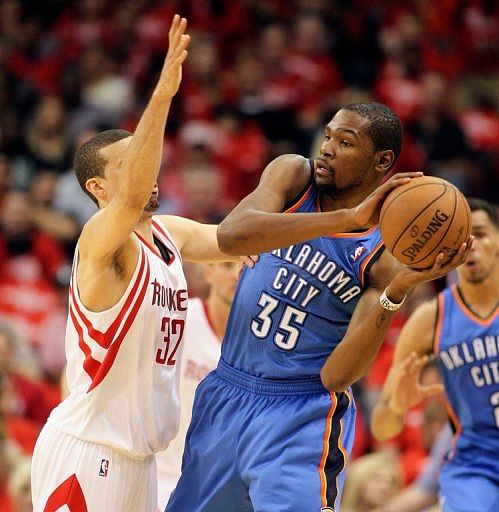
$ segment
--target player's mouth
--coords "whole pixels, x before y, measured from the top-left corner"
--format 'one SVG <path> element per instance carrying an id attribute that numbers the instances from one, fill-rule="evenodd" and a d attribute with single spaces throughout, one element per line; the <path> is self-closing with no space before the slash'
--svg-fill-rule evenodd
<path id="1" fill-rule="evenodd" d="M 316 174 L 322 176 L 330 176 L 330 175 L 334 174 L 334 170 L 321 160 L 318 159 L 316 162 Z"/>
<path id="2" fill-rule="evenodd" d="M 465 262 L 465 266 L 467 269 L 474 270 L 478 268 L 478 265 L 476 261 L 474 260 L 468 260 Z"/>

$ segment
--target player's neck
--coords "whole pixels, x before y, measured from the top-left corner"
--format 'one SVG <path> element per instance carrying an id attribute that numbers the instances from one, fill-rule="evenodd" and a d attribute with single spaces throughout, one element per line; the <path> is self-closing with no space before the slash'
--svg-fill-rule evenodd
<path id="1" fill-rule="evenodd" d="M 324 193 L 320 193 L 319 198 L 320 208 L 322 212 L 335 211 L 342 209 L 349 209 L 357 206 L 375 189 L 378 184 L 373 185 L 365 184 L 346 190 L 337 192 L 333 194 Z"/>
<path id="2" fill-rule="evenodd" d="M 498 303 L 499 299 L 498 291 L 499 289 L 499 272 L 497 268 L 481 283 L 470 283 L 463 280 L 459 282 L 459 288 L 466 303 L 475 313 L 482 317 L 486 317 L 494 310 Z"/>
<path id="3" fill-rule="evenodd" d="M 152 245 L 154 245 L 154 241 L 153 236 L 151 218 L 152 220 L 152 215 L 148 214 L 142 216 L 140 220 L 135 229 L 135 231 L 139 233 L 144 239 Z"/>
<path id="4" fill-rule="evenodd" d="M 211 324 L 216 334 L 220 341 L 223 339 L 224 334 L 227 323 L 228 318 L 230 309 L 230 305 L 225 304 L 224 302 L 215 295 L 211 294 L 206 300 L 206 303 Z"/>

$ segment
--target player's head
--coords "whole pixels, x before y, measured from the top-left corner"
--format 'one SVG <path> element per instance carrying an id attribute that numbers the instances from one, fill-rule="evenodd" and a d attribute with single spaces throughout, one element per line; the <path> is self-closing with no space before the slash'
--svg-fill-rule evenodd
<path id="1" fill-rule="evenodd" d="M 362 185 L 367 191 L 376 187 L 395 163 L 401 150 L 403 132 L 402 125 L 398 117 L 393 111 L 383 104 L 374 102 L 360 102 L 346 105 L 339 110 L 325 128 L 325 138 L 322 144 L 315 174 L 315 180 L 319 190 L 334 195 L 345 193 Z"/>
<path id="2" fill-rule="evenodd" d="M 472 213 L 472 234 L 475 238 L 471 251 L 465 263 L 458 268 L 459 278 L 470 283 L 480 283 L 490 276 L 496 267 L 499 257 L 499 218 L 496 206 L 482 199 L 468 198 L 468 202 Z"/>
<path id="3" fill-rule="evenodd" d="M 75 156 L 74 165 L 76 176 L 83 191 L 100 207 L 107 206 L 114 195 L 123 158 L 131 141 L 132 133 L 118 128 L 104 131 L 93 137 L 82 145 L 78 150 Z M 145 210 L 150 211 L 156 211 L 159 206 L 157 191 L 154 191 Z"/>
<path id="4" fill-rule="evenodd" d="M 231 306 L 237 283 L 237 263 L 233 262 L 223 262 L 225 263 L 207 264 L 204 271 L 204 276 L 210 287 L 209 296 L 214 296 L 222 303 L 228 306 Z"/>

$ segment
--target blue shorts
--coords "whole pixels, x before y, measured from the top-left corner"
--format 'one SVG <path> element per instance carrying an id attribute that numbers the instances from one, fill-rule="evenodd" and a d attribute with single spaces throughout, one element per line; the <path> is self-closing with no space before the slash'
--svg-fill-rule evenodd
<path id="1" fill-rule="evenodd" d="M 166 512 L 260 512 L 333 511 L 338 512 L 346 458 L 352 447 L 354 435 L 355 407 L 350 393 L 328 393 L 318 380 L 284 383 L 255 378 L 232 368 L 220 361 L 218 368 L 199 385 L 196 393 L 192 421 L 188 431 L 182 466 L 182 475 L 166 508 Z"/>
<path id="2" fill-rule="evenodd" d="M 499 512 L 499 465 L 496 453 L 486 457 L 481 453 L 464 453 L 459 451 L 452 459 L 444 462 L 440 475 L 441 512 Z"/>

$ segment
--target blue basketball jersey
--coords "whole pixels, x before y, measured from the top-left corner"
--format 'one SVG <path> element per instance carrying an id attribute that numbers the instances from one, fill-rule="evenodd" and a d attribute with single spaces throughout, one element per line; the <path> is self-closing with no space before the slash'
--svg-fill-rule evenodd
<path id="1" fill-rule="evenodd" d="M 260 260 L 253 269 L 245 269 L 240 279 L 231 310 L 222 347 L 222 360 L 232 367 L 256 377 L 285 380 L 317 378 L 326 359 L 344 336 L 353 311 L 367 285 L 369 268 L 384 250 L 379 230 L 375 227 L 360 233 L 333 234 L 260 255 Z M 318 191 L 313 183 L 293 206 L 286 210 L 288 214 L 320 211 Z"/>
<path id="2" fill-rule="evenodd" d="M 475 450 L 481 453 L 491 453 L 496 457 L 499 450 L 499 307 L 486 319 L 479 318 L 467 306 L 455 285 L 444 290 L 438 297 L 439 308 L 435 337 L 435 351 L 438 355 L 441 370 L 451 410 L 450 415 L 459 436 L 456 445 L 457 451 Z"/>

